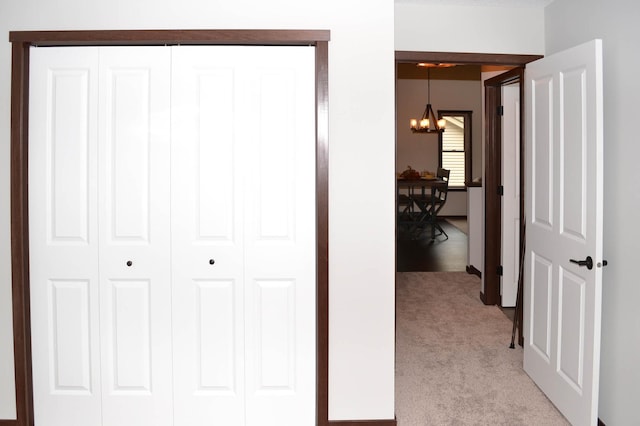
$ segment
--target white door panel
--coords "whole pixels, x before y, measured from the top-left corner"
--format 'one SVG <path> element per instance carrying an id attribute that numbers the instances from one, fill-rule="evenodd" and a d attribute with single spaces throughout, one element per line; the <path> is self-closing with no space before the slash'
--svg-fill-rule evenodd
<path id="1" fill-rule="evenodd" d="M 601 42 L 596 40 L 527 65 L 526 92 L 530 105 L 527 126 L 527 252 L 525 283 L 525 337 L 524 368 L 572 424 L 597 424 L 600 340 L 602 233 L 602 60 Z M 569 260 L 585 260 L 588 255 L 593 259 L 594 269 L 579 266 Z"/>
<path id="2" fill-rule="evenodd" d="M 46 425 L 183 425 L 206 424 L 243 425 L 315 424 L 315 132 L 314 47 L 198 47 L 131 47 L 47 48 L 32 57 L 30 196 L 33 332 L 36 419 Z"/>
<path id="3" fill-rule="evenodd" d="M 238 141 L 237 128 L 246 124 L 253 116 L 237 101 L 240 82 L 237 66 L 207 47 L 208 55 L 194 47 L 173 48 L 173 103 L 172 126 L 173 137 L 172 166 L 173 171 L 172 188 L 173 261 L 179 266 L 172 270 L 173 285 L 174 390 L 176 425 L 187 425 L 199 423 L 237 425 L 244 425 L 244 315 L 244 294 L 243 271 L 244 258 L 243 187 L 246 160 L 243 145 Z"/>
<path id="4" fill-rule="evenodd" d="M 501 278 L 501 307 L 514 307 L 516 303 L 519 273 L 520 255 L 520 127 L 520 84 L 502 86 L 502 103 L 504 113 L 502 117 L 502 181 L 503 191 L 501 211 L 502 215 L 502 223 L 501 264 L 503 268 L 503 274 Z"/>
<path id="5" fill-rule="evenodd" d="M 245 281 L 247 318 L 247 425 L 270 425 L 289 424 L 310 425 L 315 423 L 315 332 L 315 283 L 315 209 L 314 190 L 315 184 L 314 121 L 314 93 L 313 89 L 314 49 L 307 48 L 278 48 L 278 52 L 260 51 L 260 67 L 254 70 L 256 77 L 251 85 L 245 86 L 246 93 L 262 118 L 260 125 L 246 139 L 251 151 L 249 180 L 246 184 L 245 201 L 249 215 L 246 219 Z"/>
<path id="6" fill-rule="evenodd" d="M 36 424 L 68 425 L 99 424 L 101 396 L 99 336 L 99 278 L 96 263 L 98 251 L 96 150 L 97 146 L 97 49 L 85 48 L 73 53 L 62 48 L 32 48 L 30 58 L 30 152 L 29 163 L 30 291 L 33 383 L 34 389 L 34 415 Z"/>
<path id="7" fill-rule="evenodd" d="M 103 420 L 105 425 L 159 425 L 172 424 L 171 337 L 167 331 L 171 328 L 170 229 L 170 122 L 170 50 L 160 47 L 119 47 L 101 49 L 100 60 L 99 150 L 100 162 L 99 174 L 100 184 L 99 210 L 101 228 L 100 243 L 101 311 L 103 398 Z"/>
<path id="8" fill-rule="evenodd" d="M 315 334 L 310 331 L 315 329 L 315 203 L 313 194 L 315 169 L 313 107 L 313 49 L 305 48 L 211 47 L 203 48 L 174 47 L 174 112 L 172 129 L 181 142 L 173 150 L 173 192 L 176 200 L 172 212 L 174 225 L 184 231 L 174 236 L 175 262 L 191 266 L 173 270 L 174 281 L 186 284 L 174 287 L 174 337 L 178 349 L 174 361 L 176 376 L 176 419 L 190 419 L 195 415 L 226 424 L 245 424 L 238 413 L 246 413 L 247 425 L 291 424 L 312 424 L 315 420 Z M 205 322 L 198 333 L 193 324 L 201 324 L 198 311 L 203 284 L 207 284 L 208 303 L 222 308 L 220 323 Z M 199 387 L 202 362 L 211 364 L 217 386 L 204 393 Z M 200 348 L 210 346 L 202 337 L 221 335 L 227 336 L 217 352 L 203 354 Z M 227 358 L 230 370 L 214 369 L 213 361 Z"/>

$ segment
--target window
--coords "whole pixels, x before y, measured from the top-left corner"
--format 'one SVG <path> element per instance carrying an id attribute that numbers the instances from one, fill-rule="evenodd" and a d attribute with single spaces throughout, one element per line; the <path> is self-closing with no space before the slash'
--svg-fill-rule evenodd
<path id="1" fill-rule="evenodd" d="M 464 189 L 467 178 L 471 178 L 471 119 L 472 111 L 438 111 L 439 118 L 444 118 L 446 122 L 445 131 L 439 135 L 439 163 L 440 167 L 450 170 L 449 189 Z"/>

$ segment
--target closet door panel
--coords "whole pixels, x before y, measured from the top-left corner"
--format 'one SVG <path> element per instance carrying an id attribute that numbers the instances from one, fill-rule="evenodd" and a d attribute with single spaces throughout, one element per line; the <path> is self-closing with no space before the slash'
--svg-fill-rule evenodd
<path id="1" fill-rule="evenodd" d="M 104 314 L 110 319 L 105 326 L 108 335 L 112 340 L 109 345 L 113 347 L 105 361 L 113 373 L 113 377 L 108 381 L 111 385 L 109 392 L 113 395 L 147 395 L 152 392 L 151 383 L 152 364 L 151 355 L 150 292 L 150 280 L 110 280 L 107 285 L 109 290 L 105 293 L 106 305 L 111 306 L 111 311 Z"/>
<path id="2" fill-rule="evenodd" d="M 296 391 L 296 374 L 295 365 L 296 345 L 295 327 L 296 321 L 295 298 L 295 280 L 270 280 L 255 280 L 253 290 L 256 296 L 255 311 L 256 343 L 255 364 L 254 369 L 256 390 L 261 393 L 287 392 L 292 393 Z"/>
<path id="3" fill-rule="evenodd" d="M 99 127 L 100 165 L 99 176 L 101 317 L 103 396 L 103 425 L 172 425 L 171 337 L 167 330 L 171 330 L 170 203 L 170 124 L 170 49 L 163 47 L 105 47 L 100 51 L 100 82 Z"/>
<path id="4" fill-rule="evenodd" d="M 150 99 L 150 69 L 134 67 L 107 69 L 108 104 L 106 113 L 105 142 L 106 207 L 108 211 L 106 215 L 107 236 L 109 243 L 120 243 L 131 242 L 148 243 L 150 227 L 150 162 L 153 154 L 150 140 L 152 136 L 150 126 L 152 112 L 149 107 Z"/>
<path id="5" fill-rule="evenodd" d="M 234 302 L 237 297 L 237 284 L 231 280 L 199 280 L 196 285 L 196 323 L 198 348 L 197 353 L 198 357 L 197 372 L 200 393 L 217 393 L 221 395 L 233 395 L 236 389 L 237 378 L 235 366 L 237 359 L 243 355 L 236 352 L 234 343 L 236 339 L 234 324 L 238 321 L 234 317 L 235 311 Z"/>
<path id="6" fill-rule="evenodd" d="M 316 288 L 315 247 L 315 130 L 314 49 L 310 47 L 270 47 L 250 52 L 253 67 L 248 68 L 243 87 L 244 104 L 258 120 L 242 133 L 242 143 L 246 147 L 245 208 L 245 271 L 247 410 L 247 425 L 275 425 L 286 424 L 311 425 L 315 423 L 315 295 Z"/>
<path id="7" fill-rule="evenodd" d="M 63 48 L 31 48 L 30 68 L 29 173 L 30 278 L 32 357 L 35 424 L 74 425 L 99 424 L 101 397 L 99 335 L 99 310 L 97 218 L 96 202 L 97 198 L 96 116 L 98 79 L 97 67 L 98 51 L 94 48 L 67 49 Z"/>
<path id="8" fill-rule="evenodd" d="M 146 47 L 38 48 L 46 53 L 32 55 L 30 150 L 30 209 L 34 399 L 36 422 L 57 425 L 168 425 L 215 424 L 236 425 L 315 424 L 315 208 L 314 47 L 262 47 L 200 46 L 196 47 Z"/>
<path id="9" fill-rule="evenodd" d="M 237 94 L 238 84 L 236 67 L 216 53 L 229 49 L 204 47 L 174 47 L 173 51 L 172 178 L 173 314 L 175 410 L 176 425 L 207 424 L 244 425 L 244 323 L 243 256 L 243 204 L 244 154 L 238 142 L 237 129 L 241 122 L 250 118 L 238 114 Z"/>

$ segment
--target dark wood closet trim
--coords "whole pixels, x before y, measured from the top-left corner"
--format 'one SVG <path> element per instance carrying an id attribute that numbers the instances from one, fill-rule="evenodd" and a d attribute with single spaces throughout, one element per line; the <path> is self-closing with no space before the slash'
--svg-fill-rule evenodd
<path id="1" fill-rule="evenodd" d="M 12 45 L 11 120 L 11 227 L 13 314 L 16 402 L 17 420 L 0 420 L 0 426 L 30 426 L 34 425 L 33 404 L 29 280 L 28 177 L 28 163 L 29 47 L 35 45 L 45 46 L 100 45 L 155 45 L 178 44 L 227 45 L 308 45 L 316 47 L 316 192 L 317 280 L 316 294 L 317 298 L 316 337 L 317 352 L 316 369 L 316 425 L 328 426 L 328 191 L 328 43 L 331 33 L 327 30 L 133 30 L 129 31 L 31 31 L 9 32 Z"/>
<path id="2" fill-rule="evenodd" d="M 0 420 L 2 426 L 12 426 L 33 425 L 33 401 L 31 367 L 29 266 L 28 243 L 29 239 L 28 218 L 28 175 L 27 171 L 28 157 L 27 147 L 28 137 L 28 107 L 29 43 L 19 43 L 12 44 L 11 118 L 10 138 L 11 150 L 10 156 L 11 190 L 10 200 L 11 222 L 12 306 L 13 324 L 16 407 L 16 420 Z"/>
<path id="3" fill-rule="evenodd" d="M 20 42 L 43 46 L 100 45 L 154 45 L 177 44 L 228 45 L 315 45 L 319 42 L 328 42 L 330 38 L 330 31 L 325 30 L 185 30 L 106 30 L 102 31 L 28 31 L 10 32 L 10 42 Z"/>
<path id="4" fill-rule="evenodd" d="M 317 425 L 322 426 L 326 425 L 328 421 L 328 413 L 329 339 L 329 248 L 328 244 L 329 226 L 328 211 L 329 155 L 328 68 L 328 41 L 324 41 L 316 43 L 316 195 L 317 217 L 316 234 L 317 240 L 317 285 L 316 289 L 317 365 L 316 369 L 317 393 L 316 415 Z"/>

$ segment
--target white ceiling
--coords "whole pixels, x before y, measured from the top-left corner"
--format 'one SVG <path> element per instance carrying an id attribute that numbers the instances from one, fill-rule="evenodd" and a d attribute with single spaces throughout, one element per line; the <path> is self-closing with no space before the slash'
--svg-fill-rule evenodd
<path id="1" fill-rule="evenodd" d="M 395 0 L 395 3 L 429 4 L 450 5 L 475 6 L 509 7 L 544 7 L 552 2 L 554 0 Z"/>

